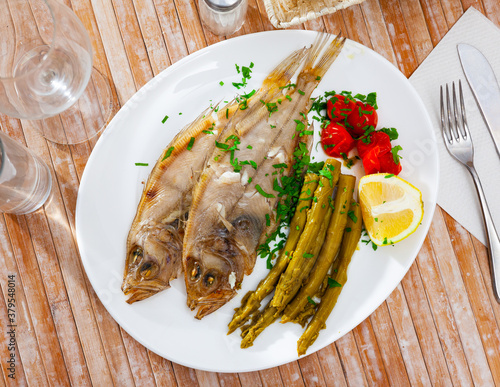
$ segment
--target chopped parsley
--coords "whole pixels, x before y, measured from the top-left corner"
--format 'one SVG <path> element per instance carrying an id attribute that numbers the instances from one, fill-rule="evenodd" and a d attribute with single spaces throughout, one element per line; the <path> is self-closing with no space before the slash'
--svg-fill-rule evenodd
<path id="1" fill-rule="evenodd" d="M 226 150 L 229 148 L 229 145 L 224 143 L 221 143 L 217 141 L 215 141 L 215 143 L 216 147 L 221 149 Z"/>
<path id="2" fill-rule="evenodd" d="M 399 150 L 400 152 L 403 148 L 399 145 L 395 145 L 391 150 L 391 154 L 392 152 L 393 158 L 395 163 L 398 164 L 400 163 L 400 159 L 403 157 L 398 154 Z"/>
<path id="3" fill-rule="evenodd" d="M 278 109 L 278 107 L 276 103 L 272 103 L 270 102 L 265 104 L 269 113 L 269 117 L 271 117 L 272 113 L 276 112 Z"/>
<path id="4" fill-rule="evenodd" d="M 247 81 L 251 78 L 252 69 L 254 65 L 252 61 L 248 67 L 244 66 L 241 67 L 236 64 L 235 65 L 237 72 L 242 74 L 242 80 L 240 83 L 234 82 L 231 84 L 238 89 L 242 89 L 241 88 L 246 86 L 247 85 Z"/>
<path id="5" fill-rule="evenodd" d="M 347 215 L 348 215 L 351 220 L 355 223 L 357 223 L 358 218 L 355 216 L 354 211 L 348 211 Z"/>
<path id="6" fill-rule="evenodd" d="M 190 152 L 193 146 L 195 141 L 195 137 L 191 137 L 187 147 L 188 152 L 189 150 Z"/>
<path id="7" fill-rule="evenodd" d="M 165 153 L 165 154 L 162 160 L 163 161 L 169 157 L 170 157 L 171 153 L 173 152 L 174 148 L 172 145 L 171 147 L 169 147 Z"/>
<path id="8" fill-rule="evenodd" d="M 278 87 L 281 89 L 288 89 L 296 86 L 296 84 L 292 83 L 288 84 L 289 85 Z"/>
<path id="9" fill-rule="evenodd" d="M 391 141 L 394 140 L 398 139 L 399 135 L 397 129 L 395 128 L 383 128 L 379 130 L 387 134 L 388 134 Z"/>
<path id="10" fill-rule="evenodd" d="M 255 187 L 258 192 L 263 196 L 267 198 L 275 198 L 275 195 L 268 193 L 263 190 L 259 184 L 256 184 Z"/>
<path id="11" fill-rule="evenodd" d="M 266 258 L 268 262 L 275 258 L 278 252 L 283 248 L 286 241 L 286 227 L 289 226 L 296 209 L 304 180 L 303 173 L 310 165 L 310 157 L 308 149 L 305 143 L 299 142 L 293 154 L 295 162 L 292 167 L 292 175 L 284 175 L 275 178 L 274 187 L 279 199 L 276 210 L 276 222 L 278 226 L 274 232 L 267 236 L 265 242 L 258 246 L 257 253 L 262 258 Z M 305 205 L 301 210 L 306 209 Z"/>
<path id="12" fill-rule="evenodd" d="M 328 285 L 330 288 L 335 287 L 342 287 L 342 284 L 341 284 L 334 279 L 330 277 L 328 277 Z"/>

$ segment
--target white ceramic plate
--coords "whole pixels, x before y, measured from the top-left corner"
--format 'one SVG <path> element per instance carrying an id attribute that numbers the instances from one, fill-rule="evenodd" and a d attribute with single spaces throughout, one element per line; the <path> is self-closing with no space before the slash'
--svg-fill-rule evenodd
<path id="1" fill-rule="evenodd" d="M 198 322 L 185 303 L 185 287 L 182 279 L 173 280 L 171 288 L 144 301 L 128 305 L 120 289 L 124 267 L 126 238 L 142 192 L 143 184 L 159 155 L 180 128 L 194 119 L 211 101 L 228 100 L 237 94 L 231 82 L 241 82 L 241 75 L 236 73 L 235 64 L 246 66 L 254 62 L 252 77 L 246 91 L 259 88 L 266 75 L 293 50 L 311 44 L 317 33 L 308 31 L 275 31 L 244 36 L 222 42 L 199 51 L 174 64 L 153 79 L 130 99 L 114 118 L 98 142 L 88 161 L 80 187 L 76 211 L 77 238 L 85 270 L 97 294 L 113 318 L 133 337 L 152 351 L 174 362 L 198 369 L 222 372 L 244 372 L 272 367 L 297 359 L 296 343 L 303 330 L 296 324 L 274 324 L 264 331 L 251 349 L 240 349 L 239 331 L 226 336 L 228 322 L 246 291 L 254 288 L 267 271 L 264 260 L 259 258 L 253 274 L 245 279 L 238 296 L 216 312 Z M 403 242 L 374 251 L 370 245 L 361 244 L 349 268 L 349 279 L 327 324 L 308 354 L 325 347 L 352 329 L 367 317 L 386 299 L 401 280 L 415 259 L 430 225 L 436 201 L 438 182 L 438 157 L 431 122 L 418 95 L 405 77 L 390 63 L 370 49 L 348 40 L 341 54 L 321 82 L 314 95 L 331 90 L 347 90 L 364 94 L 374 91 L 378 93 L 379 127 L 397 127 L 400 134 L 397 144 L 403 145 L 403 177 L 422 190 L 426 213 L 419 229 Z M 346 173 L 361 174 L 360 164 Z M 316 160 L 324 159 L 322 152 L 313 150 Z M 149 163 L 148 167 L 135 166 L 136 162 Z M 162 120 L 167 114 L 169 119 L 162 125 Z"/>

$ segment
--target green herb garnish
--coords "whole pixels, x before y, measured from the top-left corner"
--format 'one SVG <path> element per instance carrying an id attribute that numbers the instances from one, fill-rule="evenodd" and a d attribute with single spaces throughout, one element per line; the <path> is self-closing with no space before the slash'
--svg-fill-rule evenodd
<path id="1" fill-rule="evenodd" d="M 168 148 L 162 160 L 163 161 L 169 157 L 170 157 L 170 156 L 174 149 L 173 145 L 172 147 Z"/>
<path id="2" fill-rule="evenodd" d="M 189 150 L 190 152 L 193 146 L 195 141 L 195 137 L 191 137 L 187 147 L 188 152 Z"/>

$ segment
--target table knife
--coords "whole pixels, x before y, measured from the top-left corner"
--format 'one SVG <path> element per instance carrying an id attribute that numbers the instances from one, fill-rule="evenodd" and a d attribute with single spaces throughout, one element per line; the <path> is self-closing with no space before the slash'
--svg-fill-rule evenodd
<path id="1" fill-rule="evenodd" d="M 467 80 L 479 107 L 480 111 L 493 139 L 498 154 L 500 157 L 500 88 L 493 70 L 490 64 L 483 54 L 476 48 L 470 45 L 461 43 L 457 45 L 457 48 L 461 64 Z"/>
<path id="2" fill-rule="evenodd" d="M 500 155 L 500 88 L 492 68 L 487 60 L 479 50 L 472 46 L 465 44 L 458 44 L 457 47 L 460 60 L 464 73 L 479 107 L 484 120 L 489 130 L 492 137 L 498 154 Z M 490 269 L 492 277 L 493 292 L 496 299 L 500 304 L 500 240 L 487 205 L 486 200 L 481 189 L 476 186 L 480 200 L 483 213 L 484 223 L 486 230 L 486 244 L 488 247 L 488 255 L 490 263 Z"/>

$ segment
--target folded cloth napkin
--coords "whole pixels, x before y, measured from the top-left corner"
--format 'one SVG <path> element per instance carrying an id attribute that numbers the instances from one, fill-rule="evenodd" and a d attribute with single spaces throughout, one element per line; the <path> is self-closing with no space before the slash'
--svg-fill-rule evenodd
<path id="1" fill-rule="evenodd" d="M 449 154 L 443 142 L 440 126 L 440 109 L 439 86 L 454 81 L 462 80 L 468 123 L 475 150 L 474 162 L 483 186 L 491 214 L 496 225 L 496 229 L 500 232 L 500 158 L 495 149 L 493 141 L 479 111 L 460 64 L 456 44 L 467 43 L 479 49 L 487 58 L 495 72 L 497 79 L 500 80 L 500 30 L 494 24 L 472 6 L 456 23 L 409 79 L 420 95 L 431 117 L 438 142 L 438 147 L 440 162 L 440 177 L 437 204 L 484 244 L 486 240 L 480 205 L 471 176 L 464 167 Z"/>

